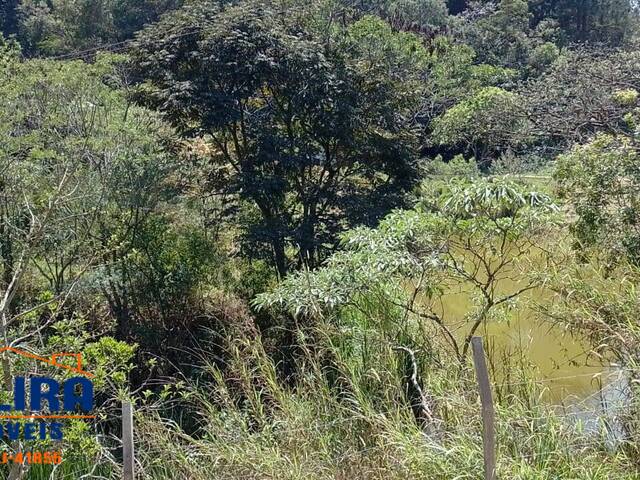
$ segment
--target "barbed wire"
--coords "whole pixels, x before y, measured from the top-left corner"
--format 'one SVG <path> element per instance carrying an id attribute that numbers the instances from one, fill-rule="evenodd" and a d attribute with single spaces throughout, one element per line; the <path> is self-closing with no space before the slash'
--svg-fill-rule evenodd
<path id="1" fill-rule="evenodd" d="M 557 377 L 552 377 L 541 379 L 534 379 L 517 382 L 506 382 L 494 381 L 494 386 L 502 387 L 503 386 L 511 386 L 534 385 L 538 383 L 550 383 L 558 381 L 575 379 L 588 377 L 592 377 L 594 378 L 606 376 L 610 377 L 625 372 L 638 372 L 638 369 L 628 368 L 616 368 L 610 372 L 597 372 L 580 374 Z M 607 368 L 604 365 L 603 368 Z"/>
<path id="2" fill-rule="evenodd" d="M 44 57 L 48 60 L 65 60 L 70 61 L 82 58 L 93 53 L 96 53 L 104 51 L 114 52 L 121 51 L 129 47 L 129 45 L 133 42 L 130 40 L 109 44 L 102 45 L 88 49 L 49 57 Z M 123 46 L 120 48 L 113 48 L 118 46 Z"/>
<path id="3" fill-rule="evenodd" d="M 499 458 L 509 459 L 515 462 L 524 460 L 529 461 L 535 461 L 544 456 L 551 455 L 565 456 L 575 454 L 576 450 L 592 449 L 595 453 L 604 449 L 610 449 L 612 441 L 617 444 L 625 442 L 610 437 L 604 438 L 601 431 L 599 436 L 595 431 L 590 435 L 585 435 L 576 442 L 569 441 L 553 449 L 539 450 L 528 452 L 513 451 L 507 447 L 498 451 Z M 379 443 L 355 450 L 349 450 L 337 456 L 332 455 L 331 452 L 327 452 L 331 457 L 331 462 L 342 462 L 348 459 L 391 447 L 406 449 L 406 445 L 417 445 L 417 449 L 424 448 L 441 451 L 447 454 L 455 453 L 458 448 L 447 448 L 442 444 L 435 441 L 431 442 L 426 441 L 416 444 L 414 438 L 405 438 L 406 441 L 395 441 Z M 290 435 L 300 431 L 315 432 L 318 428 L 332 426 L 340 423 L 371 419 L 389 413 L 399 413 L 402 409 L 394 408 L 394 409 L 372 414 L 362 412 L 362 418 L 354 417 L 335 420 L 330 422 L 318 423 L 307 427 L 283 430 Z M 196 441 L 187 445 L 185 452 L 198 456 L 198 452 L 210 445 L 207 441 Z M 564 415 L 550 413 L 548 416 L 536 418 L 544 419 L 561 416 L 566 417 L 577 414 L 574 412 Z M 140 462 L 143 470 L 145 462 Z M 539 441 L 543 442 L 545 438 L 540 437 Z M 215 445 L 210 451 L 215 452 Z M 189 436 L 184 439 L 189 441 Z M 528 416 L 525 420 L 531 420 Z M 428 436 L 422 437 L 426 440 Z M 503 417 L 498 414 L 498 418 Z M 201 454 L 206 455 L 206 451 Z"/>
<path id="4" fill-rule="evenodd" d="M 336 419 L 329 422 L 314 422 L 310 425 L 294 428 L 287 428 L 285 422 L 274 421 L 266 430 L 275 434 L 279 432 L 289 435 L 299 433 L 310 433 L 328 429 L 339 425 L 358 422 L 373 423 L 376 421 L 387 421 L 393 419 L 384 416 L 394 414 L 400 417 L 410 413 L 410 405 L 407 405 L 383 411 L 367 413 L 365 412 L 350 412 L 354 414 L 348 417 Z M 513 417 L 502 415 L 499 409 L 495 412 L 498 420 L 508 424 L 514 423 L 520 421 L 540 421 L 556 419 L 564 419 L 576 417 L 583 415 L 591 415 L 593 421 L 611 420 L 621 416 L 598 409 L 583 409 L 575 411 L 565 412 L 560 412 L 551 407 L 547 414 L 538 416 L 524 415 Z M 633 406 L 633 403 L 626 403 L 619 408 L 625 408 Z M 434 422 L 437 424 L 445 423 L 441 420 Z"/>
<path id="5" fill-rule="evenodd" d="M 94 54 L 102 52 L 117 53 L 128 49 L 137 42 L 134 38 L 129 40 L 122 41 L 109 44 L 105 44 L 91 48 L 65 54 L 61 54 L 56 56 L 46 57 L 47 60 L 64 61 L 70 61 L 79 59 Z M 180 33 L 176 35 L 170 35 L 168 39 L 172 40 L 196 34 L 201 32 L 200 28 L 189 32 Z"/>

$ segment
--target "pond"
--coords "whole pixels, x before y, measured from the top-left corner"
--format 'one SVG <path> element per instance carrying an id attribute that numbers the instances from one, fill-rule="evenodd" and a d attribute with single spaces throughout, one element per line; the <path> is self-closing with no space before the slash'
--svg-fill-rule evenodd
<path id="1" fill-rule="evenodd" d="M 502 320 L 489 320 L 476 334 L 482 336 L 489 359 L 491 380 L 498 388 L 515 387 L 526 384 L 529 378 L 534 378 L 543 387 L 541 400 L 556 407 L 559 415 L 565 416 L 571 424 L 580 423 L 585 431 L 599 432 L 605 418 L 609 421 L 609 434 L 614 440 L 622 434 L 614 418 L 617 411 L 626 404 L 627 383 L 624 370 L 612 364 L 608 359 L 596 357 L 585 340 L 548 321 L 532 304 L 541 304 L 550 296 L 543 291 L 535 290 L 521 298 Z M 448 319 L 462 318 L 473 308 L 470 293 L 462 292 L 444 294 L 442 309 Z M 470 327 L 469 323 L 463 322 L 455 329 L 455 321 L 448 323 L 459 339 L 463 339 Z M 516 285 L 502 286 L 506 289 Z"/>

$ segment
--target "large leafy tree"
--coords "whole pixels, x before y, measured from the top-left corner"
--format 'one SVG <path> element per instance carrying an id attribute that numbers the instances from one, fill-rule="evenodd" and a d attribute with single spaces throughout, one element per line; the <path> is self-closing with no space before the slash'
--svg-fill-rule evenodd
<path id="1" fill-rule="evenodd" d="M 22 0 L 13 2 L 5 0 L 7 13 L 4 29 L 6 33 L 13 33 L 18 35 L 27 53 L 31 55 L 61 55 L 85 49 L 93 49 L 98 45 L 116 42 L 131 38 L 135 32 L 147 24 L 157 20 L 161 14 L 182 4 L 181 0 L 53 0 L 46 2 L 35 0 Z M 0 13 L 2 13 L 2 5 L 0 1 Z"/>
<path id="2" fill-rule="evenodd" d="M 471 43 L 487 62 L 511 66 L 520 65 L 526 62 L 531 45 L 530 32 L 530 15 L 526 0 L 501 0 L 494 12 L 479 20 L 474 28 L 469 29 L 468 39 Z"/>
<path id="3" fill-rule="evenodd" d="M 518 103 L 521 99 L 515 94 L 496 87 L 488 87 L 478 91 L 475 95 L 462 101 L 446 111 L 443 115 L 432 122 L 433 132 L 433 140 L 441 145 L 449 144 L 458 145 L 472 153 L 480 165 L 486 166 L 502 145 L 506 146 L 515 142 L 526 123 L 519 113 Z"/>
<path id="4" fill-rule="evenodd" d="M 383 18 L 397 30 L 411 31 L 430 36 L 438 32 L 448 25 L 450 18 L 445 0 L 319 0 L 313 2 L 307 2 L 321 7 L 319 11 L 330 12 L 330 16 L 342 16 L 357 20 L 364 15 L 375 15 Z"/>
<path id="5" fill-rule="evenodd" d="M 549 232 L 556 208 L 548 196 L 505 179 L 479 180 L 460 180 L 441 186 L 427 182 L 424 197 L 415 209 L 395 212 L 386 217 L 376 229 L 361 227 L 347 232 L 343 237 L 343 249 L 329 258 L 323 267 L 314 272 L 299 272 L 283 281 L 273 292 L 258 296 L 256 306 L 282 306 L 296 315 L 316 316 L 337 313 L 352 308 L 366 312 L 371 304 L 384 306 L 384 311 L 391 312 L 399 309 L 403 314 L 384 321 L 400 320 L 392 329 L 398 336 L 389 340 L 400 341 L 416 322 L 422 329 L 422 339 L 439 338 L 461 362 L 466 358 L 472 337 L 485 322 L 497 317 L 501 309 L 507 308 L 525 293 L 540 285 L 539 279 L 526 275 L 525 257 L 540 251 L 544 235 Z M 474 300 L 472 307 L 460 319 L 452 302 L 442 301 L 446 294 L 454 291 L 464 292 Z M 380 325 L 381 331 L 390 328 Z"/>
<path id="6" fill-rule="evenodd" d="M 299 27 L 267 7 L 250 3 L 221 10 L 217 5 L 206 3 L 189 6 L 146 30 L 139 38 L 132 57 L 146 81 L 141 91 L 141 99 L 163 112 L 185 137 L 202 137 L 209 145 L 211 191 L 232 192 L 249 203 L 256 214 L 249 215 L 244 237 L 253 250 L 269 256 L 282 276 L 291 268 L 289 246 L 300 263 L 316 265 L 324 249 L 334 244 L 336 232 L 353 223 L 372 223 L 389 209 L 402 203 L 402 193 L 410 188 L 415 178 L 411 108 L 416 104 L 414 70 L 425 53 L 418 39 L 408 34 L 397 35 L 382 21 L 369 18 L 329 42 L 320 43 L 301 32 Z"/>
<path id="7" fill-rule="evenodd" d="M 384 2 L 378 12 L 391 23 L 395 27 L 403 30 L 418 31 L 430 35 L 441 30 L 449 23 L 448 10 L 444 0 L 393 0 Z"/>
<path id="8" fill-rule="evenodd" d="M 0 32 L 6 36 L 8 36 L 16 33 L 17 29 L 17 14 L 18 0 L 0 0 Z"/>
<path id="9" fill-rule="evenodd" d="M 626 104 L 623 98 L 618 98 L 618 92 L 633 89 L 640 90 L 640 55 L 634 51 L 607 53 L 580 49 L 565 54 L 543 76 L 522 85 L 518 92 L 522 99 L 520 115 L 528 120 L 528 135 L 532 141 L 531 146 L 538 152 L 549 155 L 556 155 L 563 152 L 577 143 L 583 144 L 589 142 L 596 133 L 601 132 L 615 135 L 630 131 L 624 118 L 635 105 L 635 101 L 632 96 L 630 105 Z"/>
<path id="10" fill-rule="evenodd" d="M 0 108 L 0 287 L 0 315 L 5 333 L 26 328 L 29 336 L 38 334 L 40 325 L 24 324 L 25 312 L 33 311 L 35 299 L 42 295 L 46 304 L 55 302 L 59 305 L 70 298 L 82 304 L 78 297 L 71 297 L 75 288 L 86 287 L 85 294 L 104 295 L 121 331 L 127 332 L 134 317 L 129 309 L 132 285 L 138 285 L 145 265 L 153 262 L 145 250 L 138 254 L 134 263 L 131 253 L 143 237 L 149 243 L 148 225 L 157 214 L 156 207 L 171 192 L 166 176 L 176 168 L 162 148 L 169 142 L 171 131 L 151 112 L 129 105 L 123 94 L 108 84 L 116 81 L 113 59 L 100 57 L 91 67 L 81 62 L 59 62 L 43 60 L 19 62 L 14 51 L 9 50 L 0 54 L 0 61 L 5 64 L 0 74 L 0 92 L 4 100 Z M 148 283 L 141 290 L 150 295 L 154 294 Z"/>
<path id="11" fill-rule="evenodd" d="M 637 26 L 637 18 L 636 3 L 630 0 L 530 0 L 529 3 L 534 14 L 536 23 L 551 18 L 556 19 L 569 40 L 582 42 L 586 41 L 607 43 L 613 45 L 620 45 L 629 39 Z"/>
<path id="12" fill-rule="evenodd" d="M 599 250 L 605 252 L 608 259 L 615 262 L 627 259 L 635 265 L 640 265 L 640 158 L 636 141 L 632 138 L 624 136 L 600 135 L 588 144 L 576 147 L 559 159 L 556 175 L 561 192 L 566 196 L 573 206 L 578 217 L 572 228 L 581 247 L 595 247 Z"/>

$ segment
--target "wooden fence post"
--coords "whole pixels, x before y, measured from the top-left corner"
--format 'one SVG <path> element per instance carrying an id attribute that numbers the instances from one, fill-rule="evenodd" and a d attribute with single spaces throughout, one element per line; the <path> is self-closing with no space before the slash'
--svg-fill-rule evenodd
<path id="1" fill-rule="evenodd" d="M 122 434 L 123 456 L 123 480 L 135 480 L 135 456 L 134 452 L 133 423 L 133 405 L 129 402 L 123 402 L 122 407 Z"/>
<path id="2" fill-rule="evenodd" d="M 483 441 L 485 476 L 485 480 L 495 480 L 496 476 L 496 449 L 495 426 L 495 415 L 490 383 L 482 339 L 481 337 L 473 337 L 472 344 L 473 358 L 480 395 L 482 407 L 483 433 Z"/>

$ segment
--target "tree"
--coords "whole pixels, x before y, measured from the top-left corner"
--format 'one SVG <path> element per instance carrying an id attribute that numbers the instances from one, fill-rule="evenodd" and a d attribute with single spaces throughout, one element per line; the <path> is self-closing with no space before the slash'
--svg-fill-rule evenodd
<path id="1" fill-rule="evenodd" d="M 420 59 L 424 52 L 417 38 L 393 34 L 387 24 L 366 19 L 345 33 L 340 42 L 319 43 L 290 25 L 268 7 L 251 4 L 220 9 L 209 4 L 197 4 L 185 8 L 143 32 L 133 52 L 134 63 L 146 81 L 141 91 L 142 100 L 160 110 L 185 138 L 200 137 L 211 145 L 212 189 L 221 192 L 233 192 L 255 209 L 244 229 L 245 239 L 253 251 L 272 259 L 280 275 L 285 275 L 292 266 L 286 250 L 293 247 L 298 264 L 316 265 L 327 248 L 331 248 L 338 230 L 355 223 L 372 223 L 392 207 L 402 203 L 402 194 L 414 184 L 414 133 L 410 130 L 415 96 L 404 79 L 412 77 L 412 59 Z M 394 53 L 394 58 L 375 53 L 380 47 Z M 376 35 L 391 41 L 381 46 Z"/>
<path id="2" fill-rule="evenodd" d="M 342 15 L 344 20 L 350 24 L 368 15 L 374 15 L 383 19 L 391 25 L 395 30 L 415 32 L 425 36 L 431 37 L 446 28 L 449 23 L 450 18 L 445 0 L 359 0 L 355 1 L 335 0 L 325 0 L 317 3 L 324 6 L 330 6 L 330 10 L 335 14 Z"/>
<path id="3" fill-rule="evenodd" d="M 625 260 L 640 266 L 640 155 L 635 140 L 624 136 L 599 135 L 591 142 L 582 146 L 577 146 L 566 154 L 559 157 L 555 175 L 562 195 L 568 199 L 575 211 L 577 219 L 572 228 L 581 249 L 588 247 L 604 252 L 609 261 L 615 263 Z"/>
<path id="4" fill-rule="evenodd" d="M 114 68 L 117 59 L 100 57 L 91 67 L 82 62 L 14 61 L 0 75 L 0 91 L 4 100 L 0 108 L 0 172 L 0 266 L 3 280 L 0 286 L 3 298 L 0 303 L 5 341 L 10 329 L 17 338 L 25 341 L 35 335 L 56 319 L 56 315 L 44 315 L 42 325 L 22 324 L 27 312 L 41 311 L 44 305 L 56 304 L 60 309 L 80 284 L 87 292 L 101 292 L 110 300 L 122 293 L 120 275 L 133 241 L 167 190 L 166 175 L 174 169 L 163 149 L 170 132 L 158 119 L 143 109 L 129 105 L 122 94 L 105 83 L 115 81 Z M 120 323 L 128 319 L 118 309 L 119 303 L 110 301 L 111 309 Z M 20 296 L 27 288 L 40 293 L 36 294 Z"/>
<path id="5" fill-rule="evenodd" d="M 526 127 L 526 122 L 520 114 L 520 100 L 517 94 L 495 87 L 488 87 L 478 91 L 475 95 L 458 103 L 432 122 L 433 134 L 433 141 L 441 145 L 459 145 L 472 153 L 481 166 L 488 166 L 492 153 L 502 146 L 507 146 L 517 140 L 521 133 Z"/>
<path id="6" fill-rule="evenodd" d="M 19 0 L 0 0 L 0 34 L 8 37 L 17 33 L 18 20 L 17 17 Z"/>
<path id="7" fill-rule="evenodd" d="M 140 30 L 145 26 L 157 21 L 163 14 L 179 8 L 183 4 L 183 0 L 113 0 L 111 10 L 114 26 L 117 32 L 116 39 L 121 40 L 132 38 L 136 32 Z"/>
<path id="8" fill-rule="evenodd" d="M 437 36 L 430 43 L 430 53 L 425 71 L 426 75 L 421 116 L 425 123 L 429 123 L 459 102 L 471 98 L 484 88 L 504 85 L 513 81 L 518 76 L 515 70 L 487 64 L 478 63 L 477 53 L 468 45 L 458 43 L 451 37 Z"/>
<path id="9" fill-rule="evenodd" d="M 393 25 L 397 28 L 410 31 L 419 31 L 431 36 L 445 28 L 449 22 L 448 11 L 446 4 L 444 0 L 396 0 L 389 3 L 385 17 Z"/>
<path id="10" fill-rule="evenodd" d="M 452 181 L 443 188 L 428 192 L 414 210 L 398 211 L 386 217 L 376 229 L 361 227 L 348 232 L 343 236 L 343 250 L 331 256 L 322 268 L 314 272 L 300 272 L 287 278 L 272 292 L 259 295 L 256 300 L 257 307 L 283 307 L 298 317 L 338 314 L 349 308 L 366 309 L 369 304 L 381 304 L 387 313 L 399 309 L 404 315 L 388 314 L 389 318 L 401 318 L 394 330 L 401 338 L 415 321 L 426 339 L 431 336 L 430 328 L 434 328 L 451 353 L 461 362 L 466 359 L 472 337 L 483 324 L 496 316 L 501 308 L 507 308 L 521 296 L 539 285 L 539 279 L 525 274 L 522 262 L 542 245 L 544 236 L 551 225 L 556 207 L 546 195 L 503 180 L 476 180 Z M 462 318 L 455 318 L 442 300 L 447 290 L 466 292 L 473 300 L 474 307 Z M 462 331 L 455 329 L 456 324 L 464 326 Z"/>
<path id="11" fill-rule="evenodd" d="M 477 53 L 478 59 L 484 63 L 517 69 L 518 75 L 523 78 L 537 76 L 556 60 L 560 53 L 559 46 L 563 44 L 561 30 L 557 21 L 552 17 L 545 17 L 534 23 L 527 0 L 502 0 L 498 2 L 475 2 L 462 14 L 455 18 L 453 32 L 455 37 L 463 39 L 465 44 L 473 48 Z"/>
<path id="12" fill-rule="evenodd" d="M 471 15 L 467 20 L 464 16 L 458 20 L 458 30 L 468 44 L 474 48 L 482 62 L 509 67 L 518 67 L 526 64 L 532 44 L 532 32 L 530 28 L 530 15 L 526 0 L 500 0 L 495 9 L 491 9 L 492 4 L 481 5 L 477 14 Z"/>
<path id="13" fill-rule="evenodd" d="M 628 105 L 617 100 L 617 92 L 633 89 L 640 90 L 640 55 L 633 51 L 608 53 L 580 49 L 564 54 L 548 71 L 538 78 L 527 82 L 517 91 L 522 101 L 519 116 L 527 121 L 527 133 L 532 151 L 550 156 L 556 156 L 574 145 L 587 143 L 599 132 L 615 135 L 628 134 L 629 128 L 625 117 L 636 104 Z"/>
<path id="14" fill-rule="evenodd" d="M 57 55 L 87 48 L 91 45 L 106 43 L 112 34 L 113 28 L 108 9 L 108 0 L 102 0 L 95 2 L 90 2 L 71 0 L 58 0 L 50 2 L 40 2 L 36 0 L 21 0 L 19 7 L 19 24 L 17 28 L 18 36 L 26 53 L 30 55 L 42 54 L 47 55 Z"/>
<path id="15" fill-rule="evenodd" d="M 635 2 L 628 0 L 538 0 L 529 2 L 535 19 L 535 24 L 550 18 L 556 19 L 569 40 L 581 42 L 597 42 L 604 43 L 614 46 L 619 46 L 629 40 L 637 28 L 638 14 Z"/>
<path id="16" fill-rule="evenodd" d="M 40 348 L 53 348 L 47 342 L 62 341 L 64 321 L 81 321 L 70 304 L 78 305 L 78 290 L 83 289 L 86 296 L 90 278 L 113 245 L 104 246 L 95 240 L 96 226 L 104 218 L 109 191 L 106 184 L 100 181 L 102 172 L 119 162 L 126 144 L 128 150 L 141 144 L 142 128 L 133 134 L 127 127 L 126 108 L 120 96 L 101 82 L 111 71 L 111 64 L 100 59 L 93 67 L 80 62 L 64 63 L 45 61 L 21 62 L 15 49 L 0 45 L 0 94 L 3 99 L 0 109 L 0 336 L 3 345 L 25 349 L 36 342 Z M 5 354 L 1 358 L 4 391 L 11 392 L 14 377 L 21 366 L 12 366 Z M 76 336 L 64 346 L 65 351 L 76 346 L 80 352 L 90 340 Z M 22 478 L 28 467 L 14 466 L 7 478 Z M 113 349 L 131 349 L 113 341 Z M 97 366 L 106 368 L 110 361 L 97 361 Z M 19 442 L 14 442 L 12 449 L 20 451 Z M 145 130 L 152 126 L 146 121 Z M 124 108 L 113 109 L 114 104 Z"/>
<path id="17" fill-rule="evenodd" d="M 15 7 L 16 14 L 12 21 L 13 29 L 11 33 L 17 34 L 26 52 L 31 55 L 58 55 L 94 48 L 99 45 L 117 42 L 131 38 L 135 32 L 145 25 L 158 19 L 164 12 L 177 8 L 182 2 L 178 0 L 53 0 L 46 2 L 35 0 L 20 0 Z"/>

